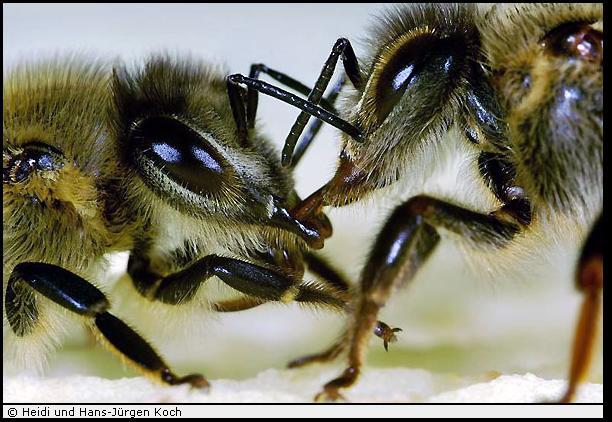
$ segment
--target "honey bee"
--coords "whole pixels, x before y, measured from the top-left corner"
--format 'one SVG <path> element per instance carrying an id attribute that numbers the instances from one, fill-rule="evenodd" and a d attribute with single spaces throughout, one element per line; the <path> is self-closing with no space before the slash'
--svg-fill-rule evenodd
<path id="1" fill-rule="evenodd" d="M 336 311 L 346 310 L 347 286 L 342 275 L 309 248 L 322 243 L 320 234 L 301 224 L 287 212 L 300 201 L 294 190 L 291 172 L 283 168 L 273 147 L 256 126 L 256 102 L 241 88 L 227 82 L 223 70 L 207 63 L 159 55 L 138 66 L 116 65 L 76 57 L 25 64 L 10 71 L 4 78 L 3 115 L 3 269 L 5 358 L 18 360 L 31 367 L 59 344 L 66 321 L 86 325 L 99 343 L 154 380 L 171 385 L 185 383 L 202 389 L 210 385 L 201 374 L 177 376 L 155 349 L 133 329 L 110 312 L 111 304 L 103 288 L 108 253 L 130 251 L 127 269 L 135 290 L 149 303 L 162 303 L 180 310 L 195 302 L 215 312 L 233 312 L 248 309 L 270 301 L 295 302 Z M 214 276 L 233 289 L 236 296 L 215 302 L 197 293 L 201 287 Z M 304 281 L 305 266 L 320 277 L 318 281 Z"/>
<path id="2" fill-rule="evenodd" d="M 294 156 L 301 157 L 323 120 L 341 130 L 342 149 L 335 174 L 329 182 L 292 209 L 290 213 L 304 224 L 330 237 L 332 227 L 317 224 L 324 206 L 340 207 L 375 197 L 375 192 L 386 192 L 400 180 L 418 190 L 430 173 L 424 169 L 435 165 L 436 149 L 459 142 L 478 177 L 475 182 L 487 189 L 480 197 L 460 198 L 461 190 L 475 191 L 466 186 L 445 198 L 420 193 L 397 205 L 378 234 L 360 276 L 360 290 L 344 345 L 348 350 L 348 366 L 341 376 L 326 384 L 318 399 L 340 399 L 340 390 L 352 386 L 360 375 L 369 336 L 377 315 L 397 285 L 409 283 L 443 238 L 453 238 L 470 254 L 477 254 L 487 265 L 516 267 L 521 246 L 531 255 L 538 254 L 537 239 L 570 235 L 583 245 L 575 280 L 584 297 L 574 342 L 569 384 L 562 401 L 571 401 L 587 371 L 600 312 L 603 283 L 603 9 L 601 4 L 540 4 L 495 6 L 487 9 L 465 4 L 392 7 L 373 27 L 367 43 L 370 51 L 359 61 L 348 39 L 339 38 L 307 100 L 282 93 L 263 83 L 236 76 L 241 83 L 303 109 L 286 140 L 282 163 L 290 166 Z M 341 56 L 347 80 L 338 112 L 318 105 Z M 337 356 L 337 344 L 328 351 L 298 360 L 294 365 L 324 360 Z M 298 143 L 310 116 L 319 119 Z"/>

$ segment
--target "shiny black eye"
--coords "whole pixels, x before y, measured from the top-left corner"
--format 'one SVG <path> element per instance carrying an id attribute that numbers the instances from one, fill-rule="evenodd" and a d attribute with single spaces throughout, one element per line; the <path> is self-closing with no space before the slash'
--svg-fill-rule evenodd
<path id="1" fill-rule="evenodd" d="M 587 22 L 574 22 L 561 25 L 550 31 L 542 40 L 542 44 L 547 51 L 554 55 L 559 56 L 572 57 L 590 61 L 603 61 L 603 33 L 593 28 Z"/>
<path id="2" fill-rule="evenodd" d="M 147 171 L 146 166 L 142 166 L 143 158 L 147 165 L 152 165 L 178 184 L 196 193 L 203 194 L 219 190 L 229 170 L 229 165 L 204 137 L 186 125 L 173 118 L 161 116 L 148 118 L 139 123 L 132 135 L 132 141 L 135 142 L 134 155 L 136 161 L 145 173 L 145 178 L 152 177 Z"/>
<path id="3" fill-rule="evenodd" d="M 431 86 L 436 86 L 435 78 L 441 81 L 445 80 L 457 67 L 457 58 L 461 53 L 465 54 L 464 47 L 456 38 L 439 38 L 431 34 L 424 34 L 409 41 L 398 49 L 384 66 L 378 80 L 376 92 L 377 116 L 378 124 L 382 123 L 400 100 L 406 91 L 423 82 Z M 429 95 L 425 91 L 423 95 Z"/>
<path id="4" fill-rule="evenodd" d="M 18 183 L 23 181 L 36 172 L 53 171 L 61 169 L 64 165 L 65 159 L 63 153 L 58 149 L 40 141 L 32 141 L 21 146 L 22 152 L 16 154 L 12 154 L 7 151 L 4 155 L 8 156 L 5 162 L 3 159 L 3 183 Z"/>

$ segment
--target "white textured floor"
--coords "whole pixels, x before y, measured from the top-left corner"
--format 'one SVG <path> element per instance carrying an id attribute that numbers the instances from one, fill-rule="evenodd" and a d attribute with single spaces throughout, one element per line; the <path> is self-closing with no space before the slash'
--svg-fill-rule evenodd
<path id="1" fill-rule="evenodd" d="M 3 391 L 4 402 L 74 402 L 77 397 L 79 402 L 120 402 L 141 403 L 145 402 L 208 403 L 311 402 L 321 384 L 337 373 L 337 369 L 327 367 L 295 370 L 267 370 L 250 379 L 240 381 L 228 380 L 214 380 L 210 390 L 204 393 L 190 389 L 186 386 L 168 387 L 160 386 L 142 377 L 109 380 L 93 377 L 73 376 L 62 378 L 13 377 L 4 380 Z M 353 402 L 413 402 L 458 403 L 474 402 L 487 403 L 523 403 L 555 401 L 563 394 L 565 383 L 559 380 L 543 380 L 531 374 L 502 376 L 492 379 L 435 374 L 426 371 L 401 368 L 367 370 L 360 383 L 346 394 L 347 400 Z M 580 390 L 576 402 L 603 403 L 603 386 L 599 384 L 584 384 Z"/>

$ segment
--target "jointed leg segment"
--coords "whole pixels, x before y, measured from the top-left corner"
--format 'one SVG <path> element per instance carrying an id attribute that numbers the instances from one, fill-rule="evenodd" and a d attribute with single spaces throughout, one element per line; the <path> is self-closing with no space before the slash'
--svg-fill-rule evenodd
<path id="1" fill-rule="evenodd" d="M 584 246 L 578 265 L 576 276 L 578 289 L 583 293 L 584 297 L 579 316 L 572 351 L 572 358 L 569 377 L 569 384 L 567 390 L 561 402 L 571 402 L 579 384 L 586 376 L 590 364 L 596 336 L 596 329 L 601 313 L 601 303 L 603 287 L 603 216 L 601 216 L 593 228 Z"/>
<path id="2" fill-rule="evenodd" d="M 344 276 L 317 254 L 308 252 L 304 257 L 306 263 L 310 271 L 319 276 L 325 283 L 333 286 L 342 291 L 349 292 L 350 286 Z M 303 356 L 288 363 L 288 368 L 296 368 L 308 365 L 314 363 L 321 363 L 330 361 L 335 359 L 346 349 L 348 332 L 344 332 L 339 339 L 327 349 L 321 352 L 310 355 Z M 400 328 L 393 328 L 381 321 L 377 321 L 373 331 L 375 335 L 383 340 L 383 345 L 388 351 L 388 344 L 397 341 L 396 333 L 402 331 Z"/>
<path id="3" fill-rule="evenodd" d="M 317 396 L 317 400 L 326 399 L 336 400 L 341 397 L 339 390 L 351 386 L 357 381 L 364 359 L 369 334 L 375 326 L 378 312 L 401 281 L 410 281 L 435 249 L 440 239 L 436 228 L 443 228 L 458 234 L 477 245 L 494 248 L 503 247 L 520 229 L 519 225 L 493 215 L 488 215 L 475 212 L 426 196 L 419 196 L 411 199 L 396 209 L 386 223 L 377 238 L 361 276 L 361 293 L 349 336 L 349 365 L 341 376 L 325 385 L 324 391 Z"/>
<path id="4" fill-rule="evenodd" d="M 110 305 L 103 293 L 81 277 L 58 266 L 42 263 L 23 262 L 17 265 L 13 271 L 8 283 L 5 302 L 8 321 L 18 321 L 15 304 L 22 302 L 27 287 L 73 312 L 88 318 L 93 322 L 91 326 L 99 341 L 105 346 L 118 353 L 146 375 L 150 376 L 159 381 L 173 385 L 185 383 L 200 388 L 209 386 L 207 382 L 199 373 L 178 378 L 154 349 L 130 327 L 107 311 Z M 28 336 L 29 332 L 19 328 L 21 324 L 10 324 L 17 336 Z M 37 306 L 34 297 L 30 295 L 29 306 Z"/>
<path id="5" fill-rule="evenodd" d="M 213 255 L 209 255 L 199 259 L 184 269 L 164 277 L 150 271 L 148 258 L 138 254 L 133 253 L 128 264 L 128 271 L 139 291 L 147 297 L 170 304 L 178 304 L 191 300 L 203 282 L 215 275 L 232 288 L 251 297 L 265 301 L 279 301 L 284 302 L 297 301 L 339 310 L 343 310 L 346 305 L 346 299 L 341 291 L 324 286 L 301 284 L 290 275 L 241 260 Z"/>

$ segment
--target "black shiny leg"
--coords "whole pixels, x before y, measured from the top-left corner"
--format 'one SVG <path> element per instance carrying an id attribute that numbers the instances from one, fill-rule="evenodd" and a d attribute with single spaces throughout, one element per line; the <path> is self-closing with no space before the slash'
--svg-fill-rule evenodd
<path id="1" fill-rule="evenodd" d="M 256 119 L 258 104 L 258 91 L 249 85 L 246 92 L 241 86 L 227 79 L 226 86 L 229 100 L 234 119 L 236 123 L 238 136 L 243 146 L 248 146 L 250 142 L 248 134 L 249 130 L 254 128 Z M 257 80 L 262 72 L 267 74 L 277 81 L 302 94 L 307 95 L 311 92 L 310 88 L 293 78 L 283 73 L 270 68 L 263 64 L 253 64 L 250 70 L 249 79 Z M 323 99 L 320 104 L 333 114 L 338 114 L 328 100 Z"/>
<path id="2" fill-rule="evenodd" d="M 171 385 L 175 385 L 187 383 L 194 387 L 201 388 L 208 388 L 209 384 L 204 377 L 198 374 L 193 374 L 182 377 L 178 377 L 170 370 L 168 366 L 153 348 L 143 339 L 128 326 L 118 318 L 107 312 L 98 313 L 94 318 L 95 326 L 102 335 L 105 344 L 107 341 L 109 347 L 115 350 L 128 359 L 147 375 Z"/>
<path id="3" fill-rule="evenodd" d="M 301 302 L 311 305 L 340 310 L 344 309 L 346 305 L 346 299 L 343 293 L 328 286 L 316 284 L 299 284 L 300 281 L 286 274 L 247 262 L 236 259 L 211 255 L 199 259 L 184 269 L 165 277 L 161 277 L 149 271 L 146 258 L 132 253 L 128 267 L 128 271 L 137 286 L 147 285 L 149 289 L 136 288 L 149 298 L 171 304 L 178 304 L 186 302 L 192 299 L 202 283 L 211 277 L 216 276 L 229 286 L 244 294 L 264 301 Z"/>
<path id="4" fill-rule="evenodd" d="M 17 306 L 26 302 L 29 306 L 36 306 L 35 299 L 22 299 L 27 287 L 53 301 L 67 310 L 91 319 L 98 339 L 103 345 L 117 352 L 145 374 L 159 381 L 171 384 L 187 383 L 198 388 L 207 387 L 208 383 L 200 374 L 194 374 L 181 378 L 177 377 L 154 349 L 130 327 L 107 311 L 110 305 L 103 293 L 84 279 L 77 275 L 58 266 L 42 263 L 25 262 L 17 265 L 10 276 L 5 299 L 7 318 L 16 335 L 25 336 L 30 332 L 23 329 L 22 324 L 15 324 L 19 319 L 16 313 L 24 309 Z"/>
<path id="5" fill-rule="evenodd" d="M 285 141 L 281 162 L 285 166 L 296 165 L 319 128 L 320 123 L 313 126 L 302 142 L 296 162 L 293 164 L 295 147 L 309 119 L 313 116 L 337 128 L 346 133 L 358 142 L 363 142 L 363 135 L 360 129 L 338 117 L 330 103 L 329 99 L 323 99 L 323 95 L 332 77 L 339 58 L 341 57 L 346 75 L 356 89 L 362 89 L 361 75 L 358 62 L 351 44 L 346 38 L 340 38 L 335 43 L 312 90 L 308 90 L 307 86 L 286 75 L 268 68 L 264 65 L 254 65 L 249 77 L 238 74 L 228 76 L 227 85 L 246 85 L 249 93 L 246 106 L 242 106 L 246 111 L 247 119 L 254 120 L 257 107 L 257 92 L 271 96 L 296 107 L 302 110 L 291 129 Z M 263 70 L 278 81 L 303 94 L 309 96 L 306 100 L 274 86 L 256 79 Z M 235 111 L 233 115 L 237 116 L 243 112 Z M 338 93 L 331 93 L 332 98 Z"/>

